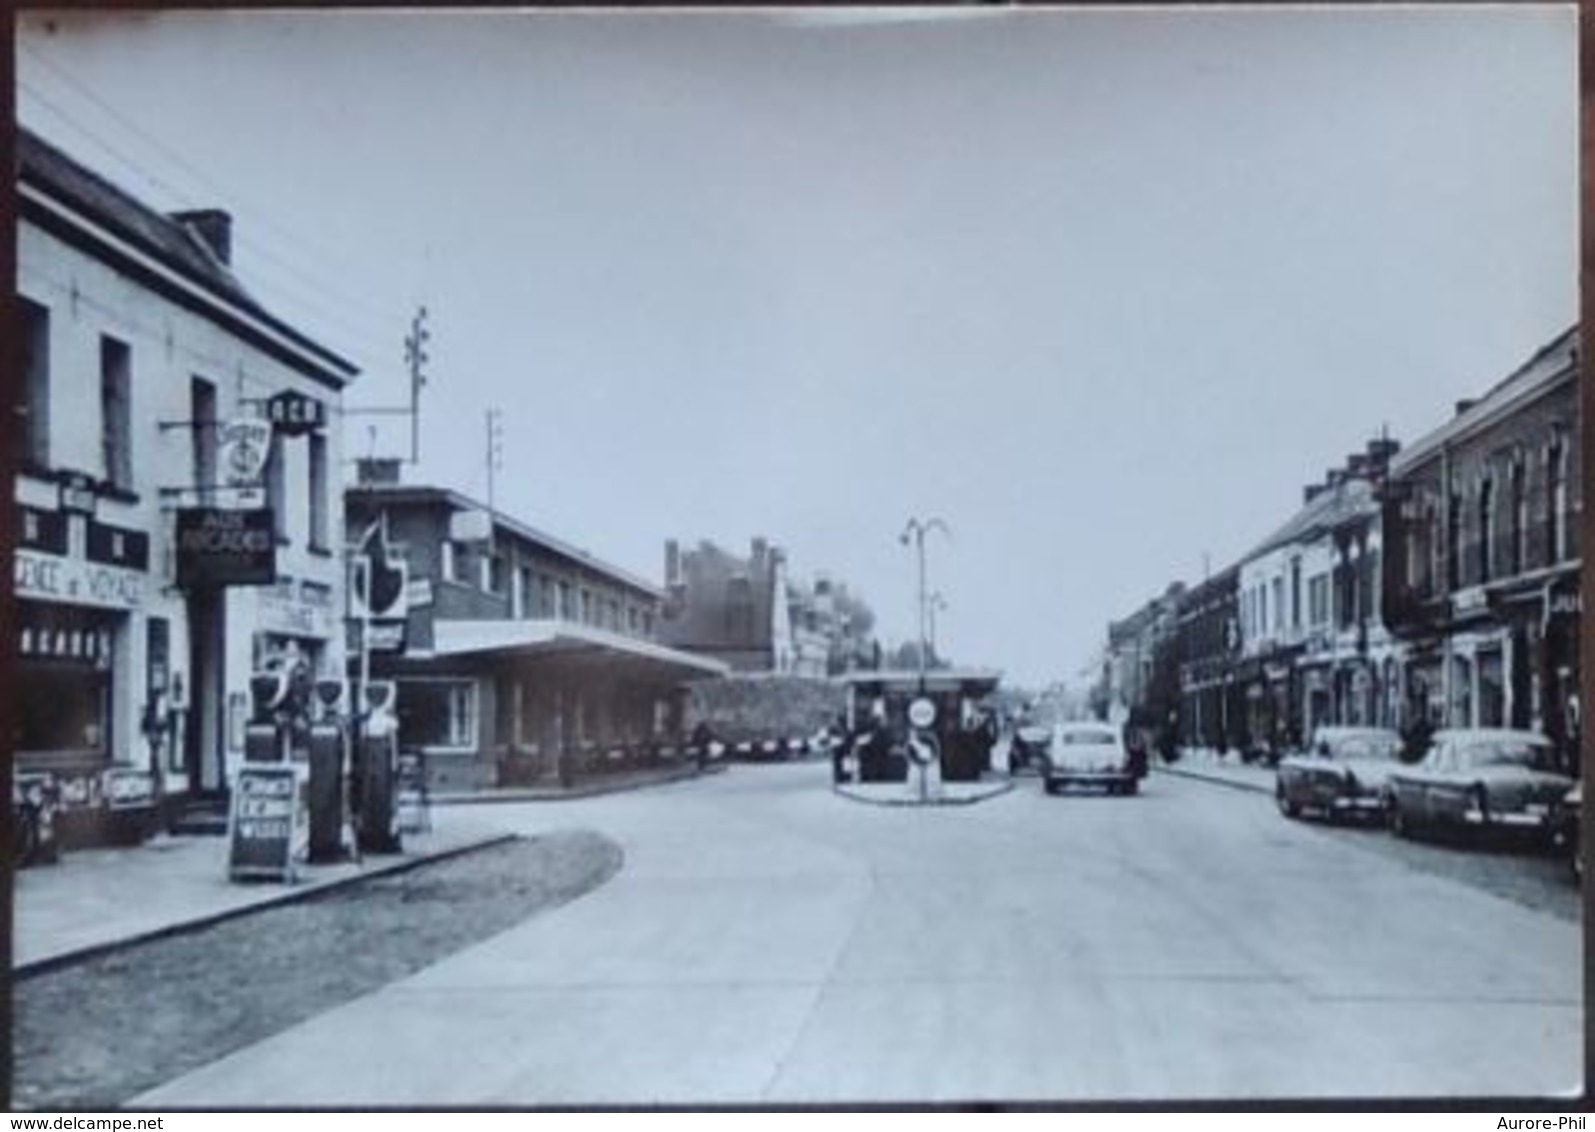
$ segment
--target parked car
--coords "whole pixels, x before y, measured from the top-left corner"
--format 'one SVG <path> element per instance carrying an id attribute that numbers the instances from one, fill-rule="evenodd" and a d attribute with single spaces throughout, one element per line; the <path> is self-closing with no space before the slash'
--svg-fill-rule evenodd
<path id="1" fill-rule="evenodd" d="M 1470 729 L 1436 731 L 1428 752 L 1418 764 L 1395 768 L 1387 778 L 1386 809 L 1390 829 L 1404 837 L 1420 827 L 1517 831 L 1542 837 L 1549 834 L 1551 811 L 1575 784 L 1571 777 L 1558 771 L 1554 745 L 1537 732 L 1505 729 Z"/>
<path id="2" fill-rule="evenodd" d="M 1015 772 L 1044 765 L 1048 749 L 1053 737 L 1052 729 L 1030 723 L 1017 727 L 1010 742 L 1009 755 L 1010 770 Z"/>
<path id="3" fill-rule="evenodd" d="M 1276 768 L 1276 800 L 1283 815 L 1295 819 L 1305 810 L 1314 810 L 1330 821 L 1344 813 L 1378 817 L 1383 811 L 1388 775 L 1397 764 L 1403 740 L 1393 729 L 1329 726 L 1318 728 L 1307 751 L 1283 757 Z"/>
<path id="4" fill-rule="evenodd" d="M 1582 783 L 1578 782 L 1551 811 L 1550 824 L 1553 846 L 1568 855 L 1571 871 L 1575 881 L 1582 882 L 1582 852 L 1580 832 L 1582 804 Z"/>
<path id="5" fill-rule="evenodd" d="M 1070 784 L 1103 786 L 1108 793 L 1134 794 L 1146 770 L 1146 752 L 1132 752 L 1119 728 L 1103 723 L 1062 723 L 1054 728 L 1041 768 L 1044 787 L 1049 795 Z"/>

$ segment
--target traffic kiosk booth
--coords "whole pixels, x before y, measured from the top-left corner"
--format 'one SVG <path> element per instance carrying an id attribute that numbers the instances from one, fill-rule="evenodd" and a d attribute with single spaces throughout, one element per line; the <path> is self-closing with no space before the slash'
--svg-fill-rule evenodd
<path id="1" fill-rule="evenodd" d="M 916 731 L 931 733 L 939 750 L 939 772 L 943 781 L 976 781 L 990 768 L 992 729 L 984 725 L 988 710 L 983 703 L 1000 685 L 1001 672 L 985 669 L 953 668 L 925 670 L 882 670 L 851 672 L 838 678 L 847 687 L 847 725 L 850 735 L 861 740 L 858 770 L 861 781 L 905 781 L 914 755 L 910 740 Z M 935 708 L 932 722 L 924 728 L 911 718 L 915 704 L 926 700 Z"/>

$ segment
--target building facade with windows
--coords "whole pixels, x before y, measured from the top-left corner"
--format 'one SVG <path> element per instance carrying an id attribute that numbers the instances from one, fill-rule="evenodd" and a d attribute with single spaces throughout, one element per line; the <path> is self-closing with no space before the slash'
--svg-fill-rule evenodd
<path id="1" fill-rule="evenodd" d="M 1398 645 L 1386 632 L 1379 615 L 1381 545 L 1380 508 L 1375 492 L 1400 444 L 1383 436 L 1303 490 L 1303 504 L 1294 515 L 1239 563 L 1237 605 L 1240 646 L 1233 679 L 1241 688 L 1247 739 L 1253 750 L 1300 747 L 1318 726 L 1330 725 L 1393 725 L 1391 685 Z"/>
<path id="2" fill-rule="evenodd" d="M 12 435 L 16 460 L 14 586 L 17 663 L 15 750 L 17 774 L 47 779 L 59 794 L 62 841 L 97 840 L 119 811 L 179 809 L 186 798 L 224 796 L 242 755 L 251 673 L 273 664 L 304 663 L 316 676 L 343 676 L 343 575 L 335 535 L 341 530 L 337 414 L 356 367 L 263 310 L 230 268 L 231 224 L 224 212 L 160 214 L 27 130 L 17 140 L 19 336 L 22 356 Z"/>
<path id="3" fill-rule="evenodd" d="M 400 746 L 425 754 L 430 781 L 439 789 L 470 789 L 571 777 L 680 752 L 687 682 L 724 675 L 725 664 L 660 644 L 660 587 L 447 488 L 401 484 L 396 461 L 361 461 L 360 482 L 345 493 L 347 537 L 356 546 L 377 532 L 405 571 L 407 592 L 402 626 L 387 639 L 374 639 L 369 661 L 371 677 L 396 682 Z M 360 627 L 351 627 L 351 648 L 360 649 Z"/>
<path id="4" fill-rule="evenodd" d="M 1459 402 L 1452 418 L 1417 442 L 1392 464 L 1383 510 L 1387 544 L 1383 609 L 1387 623 L 1409 646 L 1402 699 L 1409 718 L 1425 717 L 1432 726 L 1507 726 L 1539 729 L 1557 742 L 1570 766 L 1577 762 L 1581 558 L 1578 539 L 1582 510 L 1578 332 L 1575 327 L 1563 333 L 1481 397 Z"/>
<path id="5" fill-rule="evenodd" d="M 665 600 L 662 609 L 661 639 L 674 647 L 720 659 L 737 672 L 767 672 L 815 678 L 875 665 L 872 612 L 838 580 L 822 574 L 811 583 L 791 575 L 785 550 L 761 537 L 753 538 L 748 557 L 738 556 L 705 539 L 693 548 L 683 549 L 676 540 L 668 540 L 665 549 Z"/>
<path id="6" fill-rule="evenodd" d="M 1238 567 L 1232 566 L 1188 589 L 1177 603 L 1176 651 L 1179 665 L 1181 741 L 1184 745 L 1222 751 L 1247 744 L 1244 706 L 1232 670 L 1240 648 L 1238 613 Z"/>

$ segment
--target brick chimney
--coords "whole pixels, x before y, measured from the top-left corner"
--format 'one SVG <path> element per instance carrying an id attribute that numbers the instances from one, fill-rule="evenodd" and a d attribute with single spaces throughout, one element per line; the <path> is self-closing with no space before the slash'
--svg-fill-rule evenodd
<path id="1" fill-rule="evenodd" d="M 680 549 L 678 541 L 672 538 L 667 540 L 665 544 L 665 582 L 667 587 L 677 584 L 681 581 L 681 570 Z"/>
<path id="2" fill-rule="evenodd" d="M 231 236 L 232 218 L 228 212 L 218 209 L 203 209 L 171 213 L 172 218 L 198 237 L 202 242 L 223 265 L 231 265 Z"/>
<path id="3" fill-rule="evenodd" d="M 1303 505 L 1310 503 L 1325 490 L 1325 485 L 1318 483 L 1306 484 L 1303 489 Z"/>

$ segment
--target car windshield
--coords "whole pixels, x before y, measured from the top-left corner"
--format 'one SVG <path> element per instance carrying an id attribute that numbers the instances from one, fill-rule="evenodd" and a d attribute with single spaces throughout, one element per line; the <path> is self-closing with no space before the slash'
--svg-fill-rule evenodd
<path id="1" fill-rule="evenodd" d="M 1524 740 L 1504 738 L 1474 742 L 1467 747 L 1466 761 L 1473 766 L 1493 766 L 1502 765 L 1519 766 L 1540 770 L 1553 770 L 1554 753 L 1550 745 Z"/>
<path id="2" fill-rule="evenodd" d="M 1399 739 L 1376 736 L 1350 736 L 1329 742 L 1326 749 L 1321 752 L 1327 757 L 1338 759 L 1386 759 L 1393 758 L 1400 745 Z"/>
<path id="3" fill-rule="evenodd" d="M 1115 745 L 1117 741 L 1115 734 L 1111 731 L 1105 730 L 1071 730 L 1062 732 L 1061 738 L 1063 745 Z"/>

